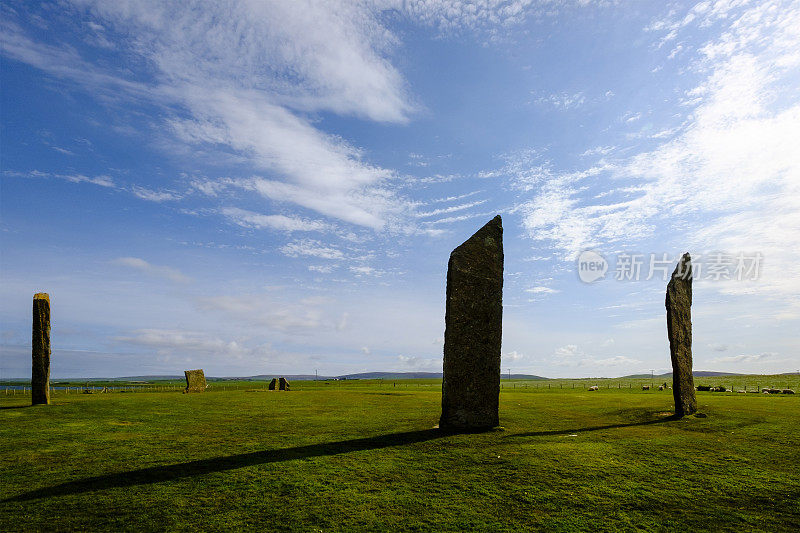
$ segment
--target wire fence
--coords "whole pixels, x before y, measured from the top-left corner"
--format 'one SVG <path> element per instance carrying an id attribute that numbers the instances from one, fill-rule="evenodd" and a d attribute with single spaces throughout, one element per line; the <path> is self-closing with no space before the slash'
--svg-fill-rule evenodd
<path id="1" fill-rule="evenodd" d="M 501 391 L 509 392 L 514 391 L 522 392 L 569 391 L 611 390 L 631 392 L 660 392 L 671 390 L 671 379 L 645 379 L 615 380 L 607 378 L 593 379 L 557 380 L 502 380 L 500 384 Z M 695 385 L 700 393 L 762 393 L 766 392 L 791 394 L 800 391 L 800 377 L 783 375 L 779 376 L 753 376 L 695 377 Z M 441 380 L 353 380 L 292 381 L 291 390 L 298 391 L 339 389 L 356 391 L 360 389 L 387 388 L 398 391 L 409 390 L 437 390 L 441 388 Z M 183 384 L 169 383 L 165 384 L 147 384 L 81 385 L 51 386 L 50 391 L 52 397 L 81 394 L 152 393 L 182 393 L 186 389 Z M 264 391 L 268 390 L 268 382 L 229 381 L 223 383 L 211 381 L 205 392 Z M 0 385 L 0 396 L 31 396 L 31 390 L 29 385 Z"/>

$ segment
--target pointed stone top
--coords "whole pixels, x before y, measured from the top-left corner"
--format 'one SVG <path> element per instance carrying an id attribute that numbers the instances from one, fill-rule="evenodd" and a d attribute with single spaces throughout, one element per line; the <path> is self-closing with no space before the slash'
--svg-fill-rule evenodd
<path id="1" fill-rule="evenodd" d="M 673 280 L 677 279 L 686 280 L 692 278 L 692 269 L 690 253 L 686 252 L 682 256 L 678 262 L 674 271 L 671 278 Z"/>
<path id="2" fill-rule="evenodd" d="M 497 215 L 478 230 L 468 239 L 463 243 L 456 250 L 460 249 L 468 243 L 473 242 L 477 242 L 489 237 L 492 242 L 496 241 L 501 242 L 503 230 L 502 225 L 502 220 L 500 215 Z"/>
<path id="3" fill-rule="evenodd" d="M 34 300 L 45 300 L 49 302 L 49 297 L 48 293 L 36 293 L 34 296 Z"/>

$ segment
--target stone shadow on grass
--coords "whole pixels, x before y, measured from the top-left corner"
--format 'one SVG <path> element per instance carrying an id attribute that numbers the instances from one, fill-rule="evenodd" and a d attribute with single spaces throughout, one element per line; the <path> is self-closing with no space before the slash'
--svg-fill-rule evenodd
<path id="1" fill-rule="evenodd" d="M 680 420 L 682 418 L 673 414 L 655 419 L 634 422 L 613 424 L 561 430 L 544 431 L 521 433 L 516 433 L 508 436 L 507 438 L 520 437 L 551 436 L 558 435 L 578 434 L 583 432 L 587 432 L 649 425 L 672 421 Z"/>
<path id="2" fill-rule="evenodd" d="M 365 450 L 370 450 L 419 443 L 447 436 L 451 433 L 435 429 L 428 429 L 326 443 L 314 444 L 289 448 L 262 451 L 204 459 L 169 465 L 150 467 L 131 471 L 114 473 L 72 481 L 31 491 L 0 501 L 5 502 L 23 501 L 76 494 L 94 491 L 172 481 L 178 479 L 237 469 L 257 465 L 324 456 L 330 456 Z"/>
<path id="3" fill-rule="evenodd" d="M 26 404 L 24 405 L 20 405 L 4 406 L 0 406 L 0 410 L 15 409 L 19 409 L 31 407 L 33 406 L 30 404 Z"/>

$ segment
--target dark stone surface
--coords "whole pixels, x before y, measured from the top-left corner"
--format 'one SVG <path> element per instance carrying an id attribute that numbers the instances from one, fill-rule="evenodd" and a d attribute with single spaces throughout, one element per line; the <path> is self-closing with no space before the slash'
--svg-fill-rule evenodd
<path id="1" fill-rule="evenodd" d="M 188 393 L 199 392 L 204 392 L 207 387 L 206 381 L 204 376 L 204 372 L 201 368 L 196 370 L 189 370 L 185 371 L 185 375 L 187 384 L 186 388 L 184 392 Z"/>
<path id="2" fill-rule="evenodd" d="M 50 308 L 49 295 L 45 293 L 36 293 L 33 298 L 32 329 L 32 364 L 31 387 L 33 405 L 50 403 L 50 389 L 49 385 L 51 348 L 50 341 Z"/>
<path id="3" fill-rule="evenodd" d="M 277 383 L 277 379 L 273 377 L 268 386 L 269 391 L 270 390 L 276 390 Z"/>
<path id="4" fill-rule="evenodd" d="M 442 412 L 439 425 L 442 429 L 467 431 L 489 429 L 499 425 L 499 402 L 502 326 L 503 250 L 502 238 L 503 234 L 502 221 L 498 215 L 452 252 L 449 260 L 447 276 L 442 402 Z"/>
<path id="5" fill-rule="evenodd" d="M 685 253 L 679 261 L 667 287 L 665 303 L 667 318 L 667 328 L 673 372 L 673 393 L 675 404 L 675 413 L 678 417 L 692 414 L 697 411 L 697 405 L 692 370 L 692 331 L 691 316 L 692 294 L 692 270 L 690 254 Z"/>
<path id="6" fill-rule="evenodd" d="M 279 390 L 285 391 L 289 391 L 290 389 L 290 385 L 288 381 L 283 377 L 282 376 L 279 380 Z"/>

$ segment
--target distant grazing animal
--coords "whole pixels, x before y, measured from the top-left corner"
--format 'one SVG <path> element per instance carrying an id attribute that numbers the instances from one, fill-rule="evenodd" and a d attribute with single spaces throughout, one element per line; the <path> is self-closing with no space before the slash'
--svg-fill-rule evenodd
<path id="1" fill-rule="evenodd" d="M 744 394 L 747 392 L 744 390 L 737 390 L 736 392 L 740 394 Z"/>
<path id="2" fill-rule="evenodd" d="M 650 386 L 648 385 L 643 385 L 642 388 L 642 390 L 649 390 L 650 388 Z"/>
<path id="3" fill-rule="evenodd" d="M 589 391 L 598 391 L 599 389 L 599 387 L 595 385 L 588 388 Z"/>
<path id="4" fill-rule="evenodd" d="M 704 385 L 700 385 L 696 387 L 697 391 L 710 391 L 712 387 Z"/>
<path id="5" fill-rule="evenodd" d="M 791 389 L 783 389 L 782 392 L 784 394 L 795 394 L 795 391 Z"/>
<path id="6" fill-rule="evenodd" d="M 664 390 L 664 386 L 662 385 L 660 385 L 658 389 L 659 391 L 663 391 Z"/>
<path id="7" fill-rule="evenodd" d="M 768 389 L 764 389 L 769 392 L 767 393 L 774 394 L 781 394 L 783 390 L 774 388 L 770 388 Z"/>

